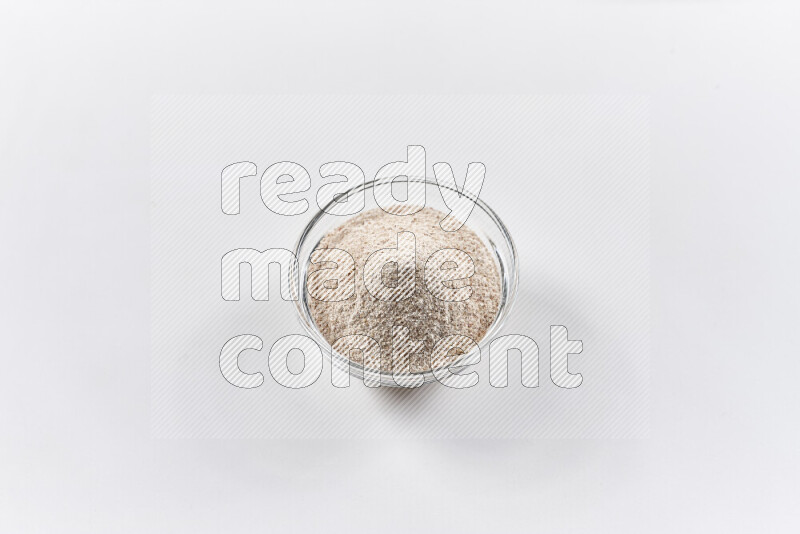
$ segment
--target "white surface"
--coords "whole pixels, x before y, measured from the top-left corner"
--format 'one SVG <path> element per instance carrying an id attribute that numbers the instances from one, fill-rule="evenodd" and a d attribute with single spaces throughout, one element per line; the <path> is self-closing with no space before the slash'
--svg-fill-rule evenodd
<path id="1" fill-rule="evenodd" d="M 3 280 L 4 370 L 0 388 L 0 532 L 273 531 L 438 531 L 796 532 L 798 528 L 798 367 L 792 338 L 798 319 L 797 168 L 799 12 L 795 3 L 563 3 L 540 6 L 410 3 L 388 5 L 333 3 L 290 7 L 225 3 L 212 9 L 187 3 L 119 6 L 97 4 L 5 5 L 0 20 L 0 143 L 0 230 L 4 247 Z M 148 117 L 150 94 L 165 92 L 573 93 L 650 94 L 652 108 L 652 438 L 634 441 L 392 442 L 158 441 L 150 440 L 148 329 Z"/>
<path id="2" fill-rule="evenodd" d="M 650 264 L 648 99 L 631 97 L 392 96 L 237 97 L 183 96 L 154 98 L 152 128 L 151 290 L 153 433 L 154 437 L 339 438 L 639 438 L 648 436 Z M 407 157 L 407 143 L 424 142 L 429 175 L 435 162 L 450 161 L 462 182 L 467 164 L 479 159 L 487 169 L 481 197 L 497 212 L 515 240 L 519 261 L 519 281 L 516 301 L 504 326 L 493 339 L 509 334 L 527 335 L 539 344 L 539 388 L 521 387 L 519 354 L 509 357 L 510 387 L 500 389 L 489 386 L 490 351 L 484 346 L 479 362 L 468 369 L 478 374 L 479 384 L 463 391 L 434 384 L 416 392 L 368 388 L 354 379 L 348 390 L 333 387 L 327 360 L 320 378 L 303 391 L 286 390 L 275 382 L 266 363 L 274 342 L 286 335 L 303 333 L 293 303 L 282 300 L 274 289 L 268 302 L 252 300 L 248 273 L 241 278 L 240 301 L 224 301 L 220 294 L 220 258 L 240 247 L 293 249 L 304 227 L 316 213 L 315 191 L 324 182 L 315 170 L 332 158 L 355 160 L 371 180 L 386 163 Z M 309 199 L 313 208 L 295 216 L 281 216 L 267 209 L 260 196 L 259 174 L 240 180 L 240 213 L 232 217 L 220 211 L 220 169 L 247 157 L 263 172 L 270 163 L 290 157 L 312 173 L 310 192 L 292 195 Z M 244 334 L 260 336 L 263 350 L 243 352 L 237 362 L 246 373 L 264 372 L 266 381 L 257 389 L 236 388 L 221 378 L 220 350 L 229 339 Z M 579 389 L 564 390 L 551 381 L 550 325 L 565 325 L 571 339 L 583 342 L 583 351 L 569 358 L 569 371 L 586 376 Z M 427 206 L 447 210 L 434 186 L 425 198 Z M 466 221 L 479 230 L 478 213 Z M 365 209 L 379 209 L 371 197 Z M 504 356 L 495 345 L 493 358 Z"/>

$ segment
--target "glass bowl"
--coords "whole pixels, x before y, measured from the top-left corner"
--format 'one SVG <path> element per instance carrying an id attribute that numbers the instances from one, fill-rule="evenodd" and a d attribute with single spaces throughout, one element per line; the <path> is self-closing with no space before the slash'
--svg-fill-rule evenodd
<path id="1" fill-rule="evenodd" d="M 310 311 L 307 278 L 311 254 L 325 235 L 351 218 L 371 209 L 379 207 L 374 198 L 374 187 L 391 186 L 389 182 L 373 180 L 348 190 L 345 198 L 349 199 L 354 194 L 364 194 L 366 206 L 356 214 L 340 216 L 327 213 L 336 201 L 330 203 L 314 215 L 299 237 L 294 253 L 298 261 L 300 290 L 296 306 L 301 325 L 308 334 L 323 350 L 329 358 L 332 365 L 360 380 L 364 379 L 364 369 L 362 365 L 333 350 L 316 325 Z M 478 343 L 478 348 L 484 355 L 492 338 L 498 333 L 509 313 L 516 294 L 518 282 L 518 260 L 515 245 L 507 229 L 496 213 L 483 201 L 464 192 L 476 204 L 466 223 L 483 241 L 495 261 L 501 280 L 501 299 L 496 316 L 483 338 Z M 441 196 L 439 184 L 433 178 L 409 177 L 408 183 L 425 183 L 425 205 L 446 213 L 450 212 Z M 391 372 L 380 371 L 380 386 L 398 387 Z M 426 384 L 437 380 L 432 370 L 413 374 L 422 376 Z M 459 367 L 459 362 L 471 355 L 465 354 L 448 366 L 454 369 Z M 441 189 L 447 188 L 456 191 L 442 184 Z M 404 373 L 397 373 L 401 379 Z"/>

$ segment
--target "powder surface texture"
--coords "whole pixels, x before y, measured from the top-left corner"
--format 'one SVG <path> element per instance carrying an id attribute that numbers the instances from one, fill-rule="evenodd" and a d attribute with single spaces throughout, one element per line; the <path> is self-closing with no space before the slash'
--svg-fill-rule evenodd
<path id="1" fill-rule="evenodd" d="M 380 369 L 385 372 L 418 373 L 446 366 L 459 357 L 466 345 L 455 343 L 446 354 L 442 349 L 433 354 L 434 345 L 446 336 L 456 334 L 480 342 L 496 317 L 501 299 L 501 282 L 497 266 L 489 250 L 477 234 L 465 225 L 455 232 L 445 232 L 439 224 L 446 214 L 427 207 L 413 214 L 400 216 L 373 209 L 350 219 L 324 236 L 315 249 L 312 260 L 324 259 L 324 249 L 342 249 L 352 256 L 354 265 L 339 282 L 339 290 L 354 288 L 355 294 L 344 300 L 331 302 L 314 298 L 321 288 L 310 291 L 309 306 L 312 318 L 325 339 L 337 349 L 337 339 L 354 334 L 368 336 L 380 344 L 380 356 L 373 351 L 348 350 L 342 354 L 370 369 Z M 364 280 L 364 267 L 370 255 L 381 249 L 398 248 L 398 235 L 401 231 L 414 233 L 415 252 L 414 273 L 403 272 L 396 263 L 390 263 L 382 269 L 379 277 L 389 294 L 395 289 L 408 297 L 398 301 L 381 300 L 369 292 Z M 436 283 L 452 290 L 466 287 L 467 300 L 447 301 L 448 292 L 444 291 L 445 300 L 436 297 Z M 448 252 L 456 248 L 469 255 L 474 265 L 473 276 L 452 276 L 462 268 L 466 268 L 463 254 Z M 331 269 L 331 263 L 320 262 L 309 265 L 309 275 L 321 269 Z M 425 276 L 426 263 L 436 251 L 441 251 L 428 264 L 428 277 Z M 410 281 L 413 277 L 414 283 L 403 287 L 399 280 Z M 393 341 L 393 327 L 404 327 L 409 330 L 396 330 Z M 391 357 L 395 342 L 395 358 Z"/>

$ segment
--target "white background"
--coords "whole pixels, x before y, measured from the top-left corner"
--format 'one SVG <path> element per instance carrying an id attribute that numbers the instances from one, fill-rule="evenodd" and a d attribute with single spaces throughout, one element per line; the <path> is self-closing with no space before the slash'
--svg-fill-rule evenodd
<path id="1" fill-rule="evenodd" d="M 798 319 L 797 177 L 800 10 L 794 2 L 649 2 L 518 4 L 425 1 L 390 4 L 333 2 L 315 5 L 220 4 L 213 9 L 189 2 L 118 5 L 70 3 L 4 5 L 0 22 L 0 209 L 3 255 L 3 372 L 0 381 L 0 532 L 271 531 L 637 532 L 798 531 L 798 363 L 792 339 Z M 627 441 L 160 441 L 150 439 L 148 299 L 149 104 L 152 93 L 625 93 L 650 95 L 652 116 L 652 438 Z"/>

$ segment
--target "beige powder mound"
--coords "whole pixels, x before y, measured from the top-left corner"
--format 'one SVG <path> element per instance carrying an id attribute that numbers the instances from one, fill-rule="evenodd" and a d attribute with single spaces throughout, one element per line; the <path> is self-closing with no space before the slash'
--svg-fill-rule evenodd
<path id="1" fill-rule="evenodd" d="M 501 281 L 495 261 L 481 239 L 465 225 L 455 232 L 446 232 L 438 225 L 446 214 L 431 208 L 424 208 L 415 214 L 402 216 L 389 214 L 380 209 L 374 209 L 354 217 L 324 236 L 315 250 L 333 248 L 347 251 L 355 261 L 355 295 L 340 302 L 327 302 L 309 298 L 309 306 L 312 317 L 325 339 L 331 344 L 341 337 L 353 334 L 368 335 L 381 345 L 381 370 L 392 373 L 392 326 L 408 327 L 411 340 L 421 340 L 424 344 L 423 350 L 398 360 L 399 372 L 423 372 L 431 369 L 430 356 L 436 342 L 448 335 L 459 334 L 480 342 L 496 317 L 501 299 Z M 396 302 L 379 300 L 372 296 L 364 284 L 363 269 L 369 255 L 378 250 L 397 247 L 399 232 L 413 232 L 416 242 L 416 259 L 415 286 L 409 298 Z M 444 283 L 449 287 L 471 286 L 472 292 L 467 300 L 456 302 L 439 300 L 425 287 L 424 268 L 429 256 L 438 250 L 454 248 L 465 251 L 474 261 L 475 273 L 467 280 Z M 398 274 L 396 264 L 383 270 L 383 280 L 387 286 L 396 285 Z M 433 363 L 434 368 L 450 364 L 461 352 L 457 348 Z M 363 362 L 361 351 L 352 351 L 346 356 L 368 367 L 377 368 L 377 361 Z M 310 266 L 309 273 L 321 268 L 319 263 Z"/>

